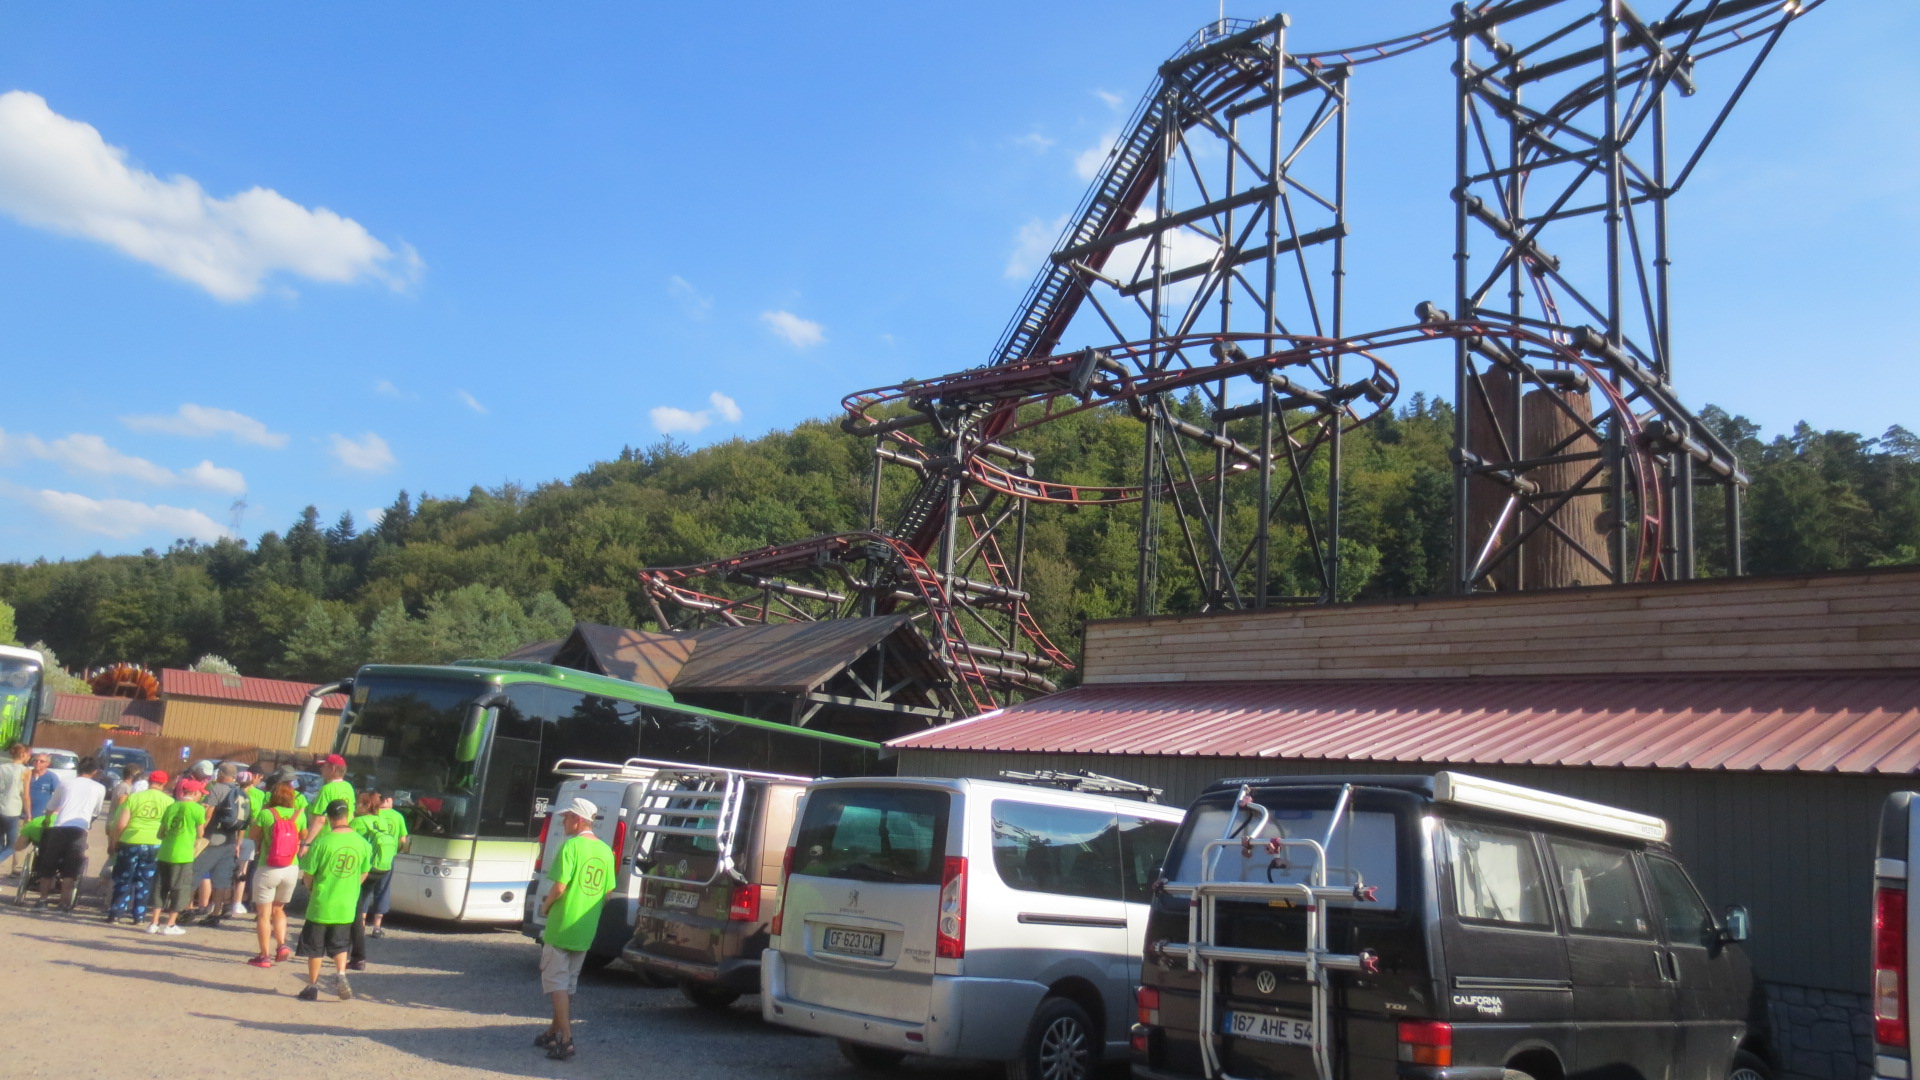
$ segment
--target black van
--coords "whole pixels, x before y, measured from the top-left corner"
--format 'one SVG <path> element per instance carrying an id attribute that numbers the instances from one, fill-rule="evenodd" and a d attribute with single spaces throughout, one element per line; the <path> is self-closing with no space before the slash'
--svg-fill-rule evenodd
<path id="1" fill-rule="evenodd" d="M 1133 1045 L 1136 1073 L 1157 1080 L 1228 1077 L 1258 1080 L 1513 1080 L 1587 1077 L 1626 1080 L 1765 1080 L 1771 1074 L 1761 999 L 1744 950 L 1747 914 L 1737 907 L 1716 919 L 1666 844 L 1666 823 L 1657 818 L 1460 773 L 1425 776 L 1242 778 L 1212 784 L 1192 805 L 1160 871 L 1147 932 Z"/>

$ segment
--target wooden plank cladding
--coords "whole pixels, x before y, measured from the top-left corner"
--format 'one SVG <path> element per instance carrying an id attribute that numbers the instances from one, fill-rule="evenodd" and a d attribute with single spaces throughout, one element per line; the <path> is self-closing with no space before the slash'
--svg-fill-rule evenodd
<path id="1" fill-rule="evenodd" d="M 1831 671 L 1920 667 L 1920 568 L 1653 584 L 1101 621 L 1087 625 L 1083 682 L 1098 683 L 1229 680 L 1418 678 L 1494 675 L 1679 673 L 1705 671 Z"/>

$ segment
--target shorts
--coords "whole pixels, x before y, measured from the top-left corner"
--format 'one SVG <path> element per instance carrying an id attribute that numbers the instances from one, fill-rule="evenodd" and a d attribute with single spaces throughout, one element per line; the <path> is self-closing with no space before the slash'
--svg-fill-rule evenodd
<path id="1" fill-rule="evenodd" d="M 256 869 L 252 890 L 251 899 L 254 904 L 290 904 L 301 875 L 301 870 L 297 864 L 277 868 L 261 866 Z"/>
<path id="2" fill-rule="evenodd" d="M 223 843 L 211 844 L 197 856 L 193 864 L 196 879 L 210 879 L 214 887 L 222 889 L 231 887 L 235 879 L 237 864 L 235 859 L 236 845 L 229 840 Z"/>
<path id="3" fill-rule="evenodd" d="M 84 875 L 88 841 L 87 829 L 82 826 L 65 826 L 47 828 L 42 835 L 40 855 L 37 864 L 39 873 L 42 879 L 58 876 L 77 878 Z"/>
<path id="4" fill-rule="evenodd" d="M 192 906 L 193 892 L 197 881 L 193 863 L 176 863 L 160 862 L 157 869 L 155 891 L 158 910 L 175 913 L 183 912 Z"/>
<path id="5" fill-rule="evenodd" d="M 323 924 L 307 920 L 302 926 L 295 954 L 302 958 L 325 958 L 351 952 L 352 924 Z"/>
<path id="6" fill-rule="evenodd" d="M 587 953 L 560 949 L 543 942 L 540 966 L 541 986 L 544 993 L 563 993 L 572 994 L 577 992 L 578 981 Z"/>

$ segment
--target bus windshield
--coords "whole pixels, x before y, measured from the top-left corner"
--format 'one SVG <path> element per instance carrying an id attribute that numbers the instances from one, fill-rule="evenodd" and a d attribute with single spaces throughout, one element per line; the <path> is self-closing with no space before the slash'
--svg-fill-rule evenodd
<path id="1" fill-rule="evenodd" d="M 27 736 L 41 681 L 41 665 L 29 660 L 10 656 L 0 656 L 0 748 L 23 739 Z"/>
<path id="2" fill-rule="evenodd" d="M 459 745 L 470 704 L 490 687 L 470 681 L 379 676 L 360 679 L 341 749 L 356 790 L 376 790 L 391 797 L 413 834 L 431 836 L 473 836 L 477 831 L 479 801 L 478 762 L 472 748 Z"/>

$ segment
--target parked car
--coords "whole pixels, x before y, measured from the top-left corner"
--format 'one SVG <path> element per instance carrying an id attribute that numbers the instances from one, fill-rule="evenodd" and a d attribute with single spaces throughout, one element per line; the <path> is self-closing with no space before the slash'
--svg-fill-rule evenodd
<path id="1" fill-rule="evenodd" d="M 807 778 L 718 769 L 660 770 L 645 793 L 640 830 L 642 876 L 631 938 L 620 955 L 638 972 L 677 983 L 690 1002 L 718 1010 L 760 989 L 761 956 L 768 944 L 768 925 L 775 907 L 783 858 Z"/>
<path id="2" fill-rule="evenodd" d="M 1717 919 L 1667 844 L 1667 823 L 1644 814 L 1444 771 L 1431 776 L 1238 778 L 1210 786 L 1194 803 L 1169 853 L 1151 909 L 1133 1039 L 1135 1074 L 1153 1080 L 1225 1075 L 1424 1080 L 1465 1077 L 1631 1076 L 1761 1080 L 1770 1074 L 1765 1016 L 1745 951 L 1747 913 L 1736 907 Z"/>
<path id="3" fill-rule="evenodd" d="M 144 772 L 153 769 L 153 758 L 149 752 L 139 748 L 123 746 L 111 746 L 103 749 L 99 755 L 99 760 L 103 768 L 112 770 L 123 776 L 128 767 L 136 767 Z"/>
<path id="4" fill-rule="evenodd" d="M 1920 898 L 1909 884 L 1920 853 L 1914 846 L 1920 841 L 1920 799 L 1915 792 L 1891 792 L 1883 806 L 1873 868 L 1875 885 L 1870 977 L 1867 988 L 1873 1023 L 1874 1061 L 1873 1077 L 1877 1080 L 1905 1080 L 1912 1075 L 1914 1013 L 1911 1006 L 1912 945 L 1920 939 Z"/>
<path id="5" fill-rule="evenodd" d="M 1006 1062 L 1012 1079 L 1088 1076 L 1103 1055 L 1125 1053 L 1151 887 L 1183 812 L 1178 809 L 1107 796 L 972 779 L 870 778 L 818 781 L 809 787 L 784 864 L 783 882 L 762 970 L 762 1015 L 770 1022 L 835 1038 L 849 1061 L 872 1069 L 897 1063 L 908 1054 Z"/>
<path id="6" fill-rule="evenodd" d="M 538 942 L 546 924 L 539 911 L 552 884 L 543 875 L 568 837 L 555 815 L 552 802 L 562 806 L 582 796 L 595 804 L 594 834 L 614 850 L 616 879 L 602 910 L 596 936 L 587 954 L 586 965 L 598 970 L 619 957 L 632 935 L 639 877 L 633 862 L 640 838 L 633 828 L 644 793 L 655 772 L 655 763 L 636 758 L 622 765 L 561 758 L 553 769 L 562 779 L 550 804 L 535 806 L 541 823 L 533 876 L 525 892 L 522 933 Z"/>

